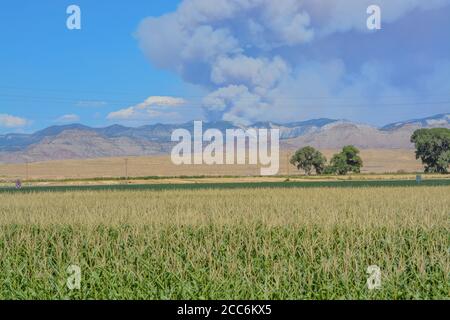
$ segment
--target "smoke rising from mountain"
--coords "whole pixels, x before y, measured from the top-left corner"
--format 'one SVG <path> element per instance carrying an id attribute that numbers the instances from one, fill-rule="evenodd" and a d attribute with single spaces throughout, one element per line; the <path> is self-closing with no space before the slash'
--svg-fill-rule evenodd
<path id="1" fill-rule="evenodd" d="M 381 60 L 372 54 L 370 39 L 378 36 L 366 30 L 367 6 L 373 4 L 373 0 L 280 0 L 184 0 L 174 12 L 158 17 L 149 17 L 142 21 L 136 33 L 141 48 L 150 61 L 159 68 L 175 72 L 186 82 L 199 85 L 208 90 L 209 94 L 203 100 L 204 111 L 210 120 L 221 119 L 246 124 L 259 120 L 289 121 L 293 118 L 303 118 L 326 112 L 332 117 L 339 113 L 338 117 L 356 113 L 355 109 L 343 105 L 335 106 L 338 100 L 350 97 L 361 105 L 375 100 L 378 104 L 385 102 L 382 97 L 391 96 L 405 97 L 402 102 L 414 101 L 415 89 L 396 85 L 395 78 L 397 71 L 394 59 L 390 61 Z M 402 19 L 414 12 L 422 12 L 448 5 L 450 0 L 379 0 L 384 26 Z M 373 46 L 383 44 L 394 47 L 396 35 L 373 38 Z M 352 53 L 348 53 L 349 41 L 356 45 Z M 428 71 L 433 79 L 433 72 L 441 72 L 439 66 L 434 66 L 436 70 Z M 367 57 L 358 61 L 357 54 Z M 324 100 L 308 98 L 319 97 Z"/>

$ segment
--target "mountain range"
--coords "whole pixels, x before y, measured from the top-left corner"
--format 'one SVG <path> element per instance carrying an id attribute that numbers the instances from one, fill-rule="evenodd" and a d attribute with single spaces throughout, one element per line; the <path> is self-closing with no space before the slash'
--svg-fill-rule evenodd
<path id="1" fill-rule="evenodd" d="M 172 131 L 179 128 L 183 128 L 193 132 L 193 121 L 182 124 L 163 124 L 147 125 L 139 127 L 127 127 L 119 125 L 114 125 L 102 128 L 94 128 L 78 124 L 50 127 L 32 134 L 10 134 L 0 135 L 0 163 L 18 163 L 27 161 L 31 162 L 53 160 L 98 158 L 103 157 L 136 156 L 168 154 L 172 148 L 171 135 Z M 310 145 L 320 149 L 336 149 L 348 144 L 352 144 L 363 149 L 373 148 L 390 149 L 408 149 L 413 147 L 409 139 L 414 130 L 421 128 L 443 127 L 450 128 L 450 113 L 425 118 L 393 123 L 378 128 L 345 120 L 325 119 L 327 118 L 281 124 L 272 122 L 259 122 L 245 128 L 279 128 L 282 148 L 294 149 L 306 145 Z M 203 130 L 214 128 L 224 131 L 229 128 L 238 128 L 230 122 L 220 121 L 203 123 Z"/>

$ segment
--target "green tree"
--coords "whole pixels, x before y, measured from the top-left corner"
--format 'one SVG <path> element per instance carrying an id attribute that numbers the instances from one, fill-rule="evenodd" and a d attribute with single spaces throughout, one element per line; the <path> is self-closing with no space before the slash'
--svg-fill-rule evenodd
<path id="1" fill-rule="evenodd" d="M 348 165 L 349 171 L 355 173 L 360 173 L 363 162 L 359 154 L 360 153 L 359 149 L 351 145 L 344 147 L 342 152 L 345 156 L 347 165 Z"/>
<path id="2" fill-rule="evenodd" d="M 348 173 L 350 171 L 346 161 L 346 157 L 343 153 L 339 153 L 334 155 L 330 161 L 330 165 L 326 171 L 329 173 L 334 174 L 344 175 Z"/>
<path id="3" fill-rule="evenodd" d="M 302 169 L 305 171 L 306 175 L 310 175 L 313 169 L 313 167 L 317 174 L 322 174 L 325 168 L 326 162 L 327 161 L 325 157 L 322 153 L 312 147 L 308 146 L 301 149 L 297 150 L 295 154 L 291 157 L 290 162 L 291 164 L 296 166 L 298 170 Z"/>
<path id="4" fill-rule="evenodd" d="M 356 147 L 349 145 L 350 146 L 345 146 L 341 152 L 333 156 L 330 162 L 330 166 L 324 171 L 327 173 L 332 173 L 341 175 L 345 175 L 349 172 L 360 173 L 363 162 L 359 155 L 360 151 Z"/>
<path id="5" fill-rule="evenodd" d="M 411 142 L 415 144 L 416 150 L 416 159 L 420 158 L 425 166 L 425 172 L 436 173 L 448 173 L 448 169 L 450 165 L 450 129 L 442 128 L 434 128 L 432 129 L 419 129 L 414 132 L 411 138 Z"/>

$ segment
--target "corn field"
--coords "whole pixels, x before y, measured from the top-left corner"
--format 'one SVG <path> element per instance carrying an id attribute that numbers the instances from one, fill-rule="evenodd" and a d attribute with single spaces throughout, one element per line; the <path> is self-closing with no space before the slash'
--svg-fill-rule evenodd
<path id="1" fill-rule="evenodd" d="M 449 275 L 449 259 L 450 186 L 430 187 L 412 187 L 280 189 L 263 188 L 222 190 L 164 190 L 40 192 L 0 194 L 0 299 L 448 299 L 450 290 Z M 380 287 L 368 288 L 368 266 L 377 266 L 380 271 Z M 69 285 L 72 274 L 71 265 L 79 268 L 79 286 L 74 288 Z"/>

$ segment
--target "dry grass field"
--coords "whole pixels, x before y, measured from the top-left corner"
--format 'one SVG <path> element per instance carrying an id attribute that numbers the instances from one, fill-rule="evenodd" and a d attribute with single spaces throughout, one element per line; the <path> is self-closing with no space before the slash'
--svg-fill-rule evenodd
<path id="1" fill-rule="evenodd" d="M 450 187 L 392 187 L 388 188 L 243 189 L 223 190 L 110 191 L 4 193 L 0 195 L 0 298 L 122 299 L 343 299 L 426 299 L 449 298 L 449 249 Z M 80 290 L 69 290 L 66 285 L 68 265 L 80 266 L 82 273 Z M 368 290 L 366 267 L 376 264 L 381 270 L 381 289 Z"/>
<path id="2" fill-rule="evenodd" d="M 197 165 L 187 165 L 177 166 L 172 163 L 169 156 L 154 156 L 152 157 L 129 157 L 126 166 L 124 158 L 109 158 L 86 160 L 77 160 L 55 161 L 29 164 L 27 169 L 27 164 L 0 164 L 0 179 L 42 179 L 64 179 L 71 178 L 80 179 L 104 177 L 123 177 L 127 175 L 131 177 L 158 176 L 198 176 L 202 175 L 221 176 L 227 175 L 240 176 L 253 176 L 261 174 L 258 166 L 244 165 L 229 165 L 219 166 Z M 400 171 L 405 172 L 417 172 L 423 170 L 421 162 L 415 159 L 414 150 L 362 150 L 361 155 L 364 161 L 363 173 L 395 173 Z M 288 159 L 294 151 L 280 153 L 280 175 L 300 175 L 296 168 L 288 164 Z M 322 150 L 329 160 L 337 150 Z"/>

